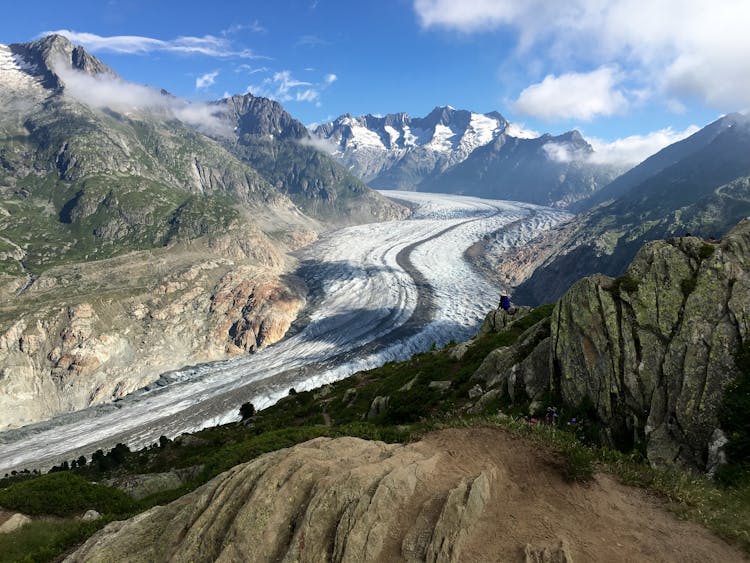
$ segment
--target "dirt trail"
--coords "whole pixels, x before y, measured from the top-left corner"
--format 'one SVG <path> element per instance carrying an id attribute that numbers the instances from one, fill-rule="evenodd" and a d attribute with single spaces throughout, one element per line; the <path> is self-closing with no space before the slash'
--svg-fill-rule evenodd
<path id="1" fill-rule="evenodd" d="M 643 490 L 623 485 L 608 475 L 598 474 L 593 482 L 587 485 L 571 484 L 564 479 L 549 454 L 494 428 L 447 430 L 428 435 L 423 442 L 445 453 L 441 474 L 450 481 L 450 474 L 477 474 L 484 466 L 500 468 L 492 488 L 492 498 L 463 552 L 466 561 L 518 561 L 525 545 L 553 545 L 565 540 L 574 562 L 607 562 L 630 561 L 669 562 L 748 561 L 742 553 L 699 525 L 679 520 L 657 499 Z"/>

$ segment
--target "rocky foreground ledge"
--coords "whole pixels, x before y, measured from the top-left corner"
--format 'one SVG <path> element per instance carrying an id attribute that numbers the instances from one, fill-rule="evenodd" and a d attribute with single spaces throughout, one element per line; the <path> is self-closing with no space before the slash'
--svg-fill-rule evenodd
<path id="1" fill-rule="evenodd" d="M 109 524 L 66 559 L 68 563 L 90 561 L 142 562 L 147 561 L 315 561 L 529 561 L 743 561 L 743 555 L 699 526 L 678 520 L 644 492 L 624 486 L 601 474 L 587 486 L 566 482 L 555 456 L 495 428 L 441 430 L 409 445 L 392 445 L 353 438 L 320 438 L 263 456 L 227 471 L 200 488 L 166 506 L 157 507 L 130 520 Z"/>

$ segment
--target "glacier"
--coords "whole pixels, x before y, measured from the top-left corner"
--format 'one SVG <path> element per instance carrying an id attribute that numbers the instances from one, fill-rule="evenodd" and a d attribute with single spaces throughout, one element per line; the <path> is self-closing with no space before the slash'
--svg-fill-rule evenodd
<path id="1" fill-rule="evenodd" d="M 464 257 L 465 250 L 486 235 L 502 233 L 503 251 L 512 251 L 543 230 L 549 229 L 570 216 L 562 211 L 530 204 L 440 194 L 388 191 L 380 193 L 410 205 L 415 211 L 410 219 L 356 226 L 327 233 L 318 242 L 297 252 L 301 275 L 312 289 L 309 302 L 298 323 L 284 340 L 258 353 L 231 360 L 198 365 L 163 374 L 158 381 L 115 402 L 56 417 L 51 420 L 0 433 L 0 470 L 41 468 L 123 442 L 134 449 L 153 443 L 162 435 L 170 437 L 239 419 L 238 407 L 248 400 L 261 410 L 294 390 L 307 390 L 395 360 L 401 360 L 432 347 L 473 336 L 487 311 L 497 304 L 500 290 L 474 270 Z"/>

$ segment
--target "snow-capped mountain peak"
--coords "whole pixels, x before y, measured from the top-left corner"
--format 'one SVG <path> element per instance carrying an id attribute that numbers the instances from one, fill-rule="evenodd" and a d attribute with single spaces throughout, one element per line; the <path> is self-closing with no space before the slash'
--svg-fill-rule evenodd
<path id="1" fill-rule="evenodd" d="M 397 180 L 396 185 L 402 188 L 413 188 L 424 176 L 441 172 L 447 168 L 465 160 L 472 151 L 491 142 L 507 128 L 508 122 L 497 112 L 481 114 L 464 110 L 457 110 L 447 105 L 434 108 L 426 117 L 414 118 L 405 113 L 396 113 L 383 116 L 366 115 L 357 117 L 346 114 L 331 122 L 318 126 L 312 133 L 335 146 L 334 155 L 356 174 L 375 185 L 379 185 L 376 178 L 394 168 L 405 167 L 409 170 L 408 179 Z"/>

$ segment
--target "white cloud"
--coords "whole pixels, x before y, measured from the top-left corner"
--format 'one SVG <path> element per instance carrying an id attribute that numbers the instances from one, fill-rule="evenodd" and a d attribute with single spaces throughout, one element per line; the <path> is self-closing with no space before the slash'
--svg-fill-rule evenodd
<path id="1" fill-rule="evenodd" d="M 296 80 L 289 70 L 283 70 L 264 80 L 259 84 L 249 86 L 246 90 L 256 96 L 267 97 L 282 102 L 294 101 L 301 102 L 314 102 L 320 108 L 320 92 L 337 80 L 337 76 L 333 74 L 324 75 L 322 82 L 317 84 L 307 81 Z"/>
<path id="2" fill-rule="evenodd" d="M 94 108 L 107 108 L 125 114 L 143 112 L 169 119 L 177 119 L 205 133 L 217 135 L 232 135 L 229 127 L 213 114 L 216 109 L 204 103 L 189 103 L 179 98 L 164 94 L 159 90 L 146 86 L 131 83 L 107 74 L 92 75 L 73 69 L 68 65 L 61 61 L 53 65 L 54 71 L 64 82 L 64 94 Z"/>
<path id="3" fill-rule="evenodd" d="M 219 74 L 219 71 L 213 71 L 201 75 L 196 78 L 195 86 L 197 90 L 198 89 L 208 88 L 214 84 Z"/>
<path id="4" fill-rule="evenodd" d="M 566 119 L 579 119 L 587 121 L 601 115 L 607 116 L 622 112 L 628 107 L 628 101 L 617 86 L 621 79 L 620 73 L 614 68 L 605 66 L 588 73 L 568 73 L 557 76 L 547 75 L 542 82 L 530 86 L 523 90 L 516 101 L 512 104 L 514 110 L 524 114 L 547 120 Z"/>
<path id="5" fill-rule="evenodd" d="M 228 38 L 209 35 L 201 37 L 183 36 L 170 40 L 163 40 L 141 36 L 101 36 L 91 33 L 63 29 L 44 32 L 40 35 L 58 34 L 67 37 L 70 41 L 82 45 L 93 52 L 107 52 L 123 54 L 146 54 L 154 52 L 169 52 L 192 55 L 196 54 L 201 55 L 220 58 L 245 58 L 249 59 L 266 58 L 257 55 L 248 49 L 234 50 Z"/>
<path id="6" fill-rule="evenodd" d="M 234 24 L 225 29 L 221 31 L 221 35 L 225 36 L 229 35 L 233 35 L 239 33 L 243 31 L 249 31 L 253 33 L 266 33 L 267 30 L 257 19 L 252 22 L 248 24 Z"/>
<path id="7" fill-rule="evenodd" d="M 308 137 L 310 138 L 303 138 L 298 140 L 298 143 L 304 146 L 309 146 L 327 154 L 333 154 L 338 148 L 336 144 L 329 140 L 313 136 Z M 308 130 L 311 131 L 318 125 L 314 123 L 307 126 Z"/>
<path id="8" fill-rule="evenodd" d="M 541 135 L 537 131 L 525 128 L 524 124 L 510 123 L 506 126 L 505 132 L 506 134 L 513 137 L 525 139 L 532 139 L 537 138 Z"/>
<path id="9" fill-rule="evenodd" d="M 271 98 L 281 102 L 292 101 L 310 101 L 316 99 L 318 94 L 314 89 L 310 88 L 312 83 L 295 79 L 289 70 L 277 72 L 271 77 L 264 79 L 260 85 L 250 86 L 246 89 L 254 95 Z"/>
<path id="10" fill-rule="evenodd" d="M 546 0 L 474 0 L 470 3 L 451 0 L 414 0 L 413 5 L 420 23 L 425 28 L 440 28 L 471 32 L 503 27 L 518 34 L 517 53 L 522 55 L 538 45 L 562 68 L 610 64 L 615 61 L 629 70 L 629 78 L 646 86 L 653 92 L 682 100 L 697 99 L 718 107 L 745 107 L 750 101 L 750 65 L 744 63 L 750 59 L 750 35 L 747 31 L 747 23 L 750 19 L 750 3 L 746 0 L 719 0 L 711 4 L 703 0 L 580 0 L 552 1 Z"/>
<path id="11" fill-rule="evenodd" d="M 256 74 L 256 73 L 267 72 L 269 69 L 266 67 L 255 67 L 245 63 L 239 65 L 233 70 L 237 73 Z"/>
<path id="12" fill-rule="evenodd" d="M 559 162 L 584 161 L 597 164 L 612 165 L 625 168 L 634 166 L 669 145 L 679 141 L 697 132 L 700 128 L 693 124 L 682 131 L 674 131 L 671 127 L 651 132 L 644 135 L 634 135 L 612 141 L 606 141 L 596 138 L 586 138 L 595 151 L 592 153 L 565 142 L 547 142 L 542 148 L 549 159 Z"/>
<path id="13" fill-rule="evenodd" d="M 633 165 L 637 164 L 669 145 L 679 141 L 697 132 L 700 128 L 695 125 L 691 125 L 682 131 L 674 131 L 671 127 L 651 132 L 645 135 L 634 135 L 608 142 L 593 138 L 588 139 L 595 152 L 591 155 L 590 160 L 597 163 L 608 164 Z"/>
<path id="14" fill-rule="evenodd" d="M 453 0 L 414 0 L 414 7 L 422 27 L 444 27 L 457 29 L 466 32 L 492 28 L 504 24 L 509 24 L 519 17 L 524 10 L 523 3 L 512 0 L 473 0 L 469 2 L 460 2 Z"/>

